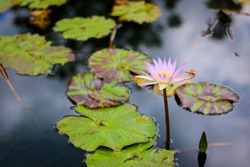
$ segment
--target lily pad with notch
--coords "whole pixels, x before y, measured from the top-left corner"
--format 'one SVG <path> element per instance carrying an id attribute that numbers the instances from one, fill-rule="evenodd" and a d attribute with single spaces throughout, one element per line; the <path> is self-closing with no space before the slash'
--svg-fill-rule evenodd
<path id="1" fill-rule="evenodd" d="M 116 80 L 119 82 L 128 81 L 132 81 L 131 74 L 138 74 L 145 70 L 145 63 L 143 62 L 151 62 L 151 59 L 149 58 L 145 55 L 135 51 L 131 50 L 109 48 L 107 49 L 103 49 L 93 53 L 89 60 L 89 67 L 91 68 L 91 72 L 95 73 L 98 76 L 104 78 L 108 78 Z"/>
<path id="2" fill-rule="evenodd" d="M 87 73 L 83 74 L 76 74 L 78 75 L 72 77 L 69 81 L 67 89 L 67 96 L 74 102 L 78 105 L 82 105 L 86 106 L 90 108 L 97 108 L 108 107 L 117 106 L 122 102 L 128 100 L 130 96 L 128 92 L 128 88 L 127 87 L 118 85 L 117 81 L 113 80 L 104 80 L 99 78 L 95 75 L 91 73 Z"/>
<path id="3" fill-rule="evenodd" d="M 139 114 L 136 110 L 136 106 L 129 104 L 124 104 L 124 105 L 116 107 L 103 108 L 99 109 L 90 109 L 83 106 L 77 106 L 73 109 L 82 115 L 80 116 L 67 116 L 62 119 L 58 121 L 56 126 L 59 134 L 64 134 L 68 135 L 72 144 L 87 151 L 95 151 L 99 146 L 107 147 L 115 151 L 120 151 L 123 147 L 138 143 L 144 143 L 148 142 L 155 137 L 156 133 L 156 126 L 152 118 Z"/>
<path id="4" fill-rule="evenodd" d="M 96 166 L 111 167 L 115 167 L 120 166 L 118 167 L 136 166 L 140 167 L 163 166 L 173 167 L 175 166 L 174 159 L 174 154 L 177 152 L 173 150 L 159 149 L 155 148 L 146 150 L 154 144 L 150 142 L 146 143 L 137 144 L 130 146 L 126 147 L 126 148 L 119 151 L 114 151 L 110 149 L 106 148 L 100 148 L 96 150 L 93 154 L 87 154 L 86 158 L 86 162 L 87 166 L 92 167 Z"/>
<path id="5" fill-rule="evenodd" d="M 149 3 L 145 3 L 144 1 L 139 1 L 141 2 L 130 2 L 122 4 L 115 5 L 112 10 L 111 16 L 118 16 L 120 21 L 133 21 L 140 24 L 144 22 L 152 22 L 158 19 L 159 16 L 160 18 L 161 13 L 160 8 L 157 6 L 153 4 Z"/>
<path id="6" fill-rule="evenodd" d="M 230 89 L 224 86 L 216 84 L 205 82 L 201 82 L 197 83 L 188 83 L 183 85 L 179 87 L 175 90 L 177 95 L 177 101 L 179 101 L 181 106 L 195 113 L 199 113 L 207 115 L 218 115 L 227 113 L 232 110 L 233 110 L 233 103 L 239 101 L 239 96 L 234 92 Z"/>
<path id="7" fill-rule="evenodd" d="M 72 39 L 84 41 L 89 39 L 90 38 L 100 38 L 106 36 L 111 33 L 111 30 L 115 28 L 115 22 L 111 19 L 106 19 L 105 17 L 101 16 L 91 16 L 93 17 L 85 18 L 78 17 L 72 18 L 68 18 L 60 20 L 57 22 L 55 28 L 54 26 L 54 30 L 58 32 L 62 32 L 63 37 L 67 39 Z"/>
<path id="8" fill-rule="evenodd" d="M 71 52 L 71 50 L 62 46 L 51 46 L 51 42 L 46 41 L 45 38 L 36 34 L 33 35 L 29 34 L 17 34 L 19 35 L 7 36 L 0 36 L 0 61 L 2 65 L 6 68 L 10 67 L 17 70 L 18 74 L 24 74 L 34 76 L 41 74 L 47 74 L 51 73 L 51 67 L 56 64 L 60 64 L 62 65 L 66 63 L 74 60 L 75 56 Z"/>

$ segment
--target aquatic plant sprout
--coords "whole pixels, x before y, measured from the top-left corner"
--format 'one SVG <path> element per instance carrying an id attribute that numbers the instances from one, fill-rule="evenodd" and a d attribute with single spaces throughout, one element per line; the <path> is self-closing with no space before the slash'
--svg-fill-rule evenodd
<path id="1" fill-rule="evenodd" d="M 139 75 L 135 77 L 140 78 L 147 80 L 146 82 L 138 84 L 140 85 L 138 86 L 144 86 L 157 84 L 159 85 L 159 89 L 162 90 L 168 86 L 169 84 L 173 84 L 174 83 L 179 82 L 190 79 L 194 77 L 194 74 L 189 72 L 186 73 L 189 75 L 185 75 L 183 74 L 186 64 L 182 64 L 177 70 L 176 68 L 177 64 L 177 60 L 176 58 L 172 64 L 171 59 L 172 58 L 169 58 L 167 63 L 166 58 L 164 58 L 163 62 L 158 56 L 158 61 L 154 59 L 153 60 L 153 64 L 146 62 L 145 63 L 146 66 L 145 67 L 149 73 L 148 75 L 146 72 L 141 72 L 145 75 Z"/>

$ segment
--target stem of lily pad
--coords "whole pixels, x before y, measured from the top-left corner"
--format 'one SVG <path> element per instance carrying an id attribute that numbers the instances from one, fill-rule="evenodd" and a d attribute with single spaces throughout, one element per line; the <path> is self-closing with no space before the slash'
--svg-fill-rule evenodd
<path id="1" fill-rule="evenodd" d="M 109 48 L 113 48 L 113 42 L 115 38 L 117 30 L 122 26 L 122 23 L 119 23 L 113 30 L 111 34 L 109 44 Z"/>
<path id="2" fill-rule="evenodd" d="M 166 149 L 169 149 L 170 143 L 170 124 L 169 117 L 168 104 L 167 95 L 167 91 L 165 87 L 163 90 L 164 103 L 165 111 L 165 115 L 166 131 Z"/>

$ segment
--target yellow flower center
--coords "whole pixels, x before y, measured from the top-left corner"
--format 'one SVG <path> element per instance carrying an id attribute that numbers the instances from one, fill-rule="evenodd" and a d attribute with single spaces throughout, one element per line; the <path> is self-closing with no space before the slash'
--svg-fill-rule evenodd
<path id="1" fill-rule="evenodd" d="M 161 71 L 157 73 L 154 74 L 156 75 L 154 75 L 157 80 L 161 82 L 166 82 L 172 75 L 173 74 L 169 71 Z M 159 75 L 167 77 L 165 78 L 167 79 L 163 80 L 161 79 Z"/>

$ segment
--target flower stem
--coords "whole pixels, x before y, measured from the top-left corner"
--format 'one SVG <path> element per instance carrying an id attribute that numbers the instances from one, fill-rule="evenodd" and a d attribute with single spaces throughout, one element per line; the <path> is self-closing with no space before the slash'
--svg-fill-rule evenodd
<path id="1" fill-rule="evenodd" d="M 165 87 L 163 90 L 164 103 L 165 111 L 165 115 L 166 131 L 166 148 L 169 149 L 170 141 L 170 124 L 169 117 L 168 104 L 167 95 L 167 91 Z"/>

